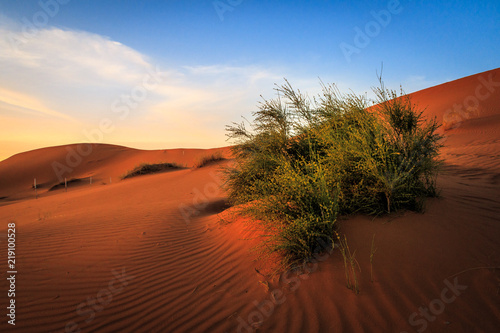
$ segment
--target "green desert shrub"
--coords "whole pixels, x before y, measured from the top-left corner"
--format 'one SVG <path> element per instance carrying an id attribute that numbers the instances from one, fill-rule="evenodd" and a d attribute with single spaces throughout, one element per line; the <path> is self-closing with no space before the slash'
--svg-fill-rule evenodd
<path id="1" fill-rule="evenodd" d="M 309 259 L 321 245 L 334 241 L 337 215 L 342 214 L 363 213 L 376 215 L 400 209 L 421 210 L 424 197 L 436 194 L 435 180 L 439 165 L 438 154 L 440 137 L 436 132 L 438 125 L 436 120 L 425 120 L 422 114 L 406 95 L 385 89 L 382 82 L 380 88 L 374 89 L 378 104 L 370 107 L 366 97 L 353 94 L 341 94 L 334 85 L 322 85 L 322 93 L 312 99 L 296 90 L 287 82 L 277 88 L 278 99 L 262 101 L 248 129 L 244 123 L 227 126 L 228 135 L 236 144 L 232 147 L 236 163 L 226 170 L 227 186 L 230 201 L 235 205 L 240 205 L 242 214 L 247 214 L 259 221 L 269 232 L 264 245 L 269 251 L 282 253 L 287 264 Z"/>

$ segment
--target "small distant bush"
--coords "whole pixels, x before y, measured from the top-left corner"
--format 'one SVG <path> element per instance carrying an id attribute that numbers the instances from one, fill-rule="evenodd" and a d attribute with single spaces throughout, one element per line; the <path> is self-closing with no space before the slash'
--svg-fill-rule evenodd
<path id="1" fill-rule="evenodd" d="M 214 154 L 204 156 L 202 157 L 196 162 L 194 167 L 196 168 L 200 168 L 205 166 L 211 163 L 223 160 L 225 160 L 225 158 L 223 156 L 221 151 L 217 151 L 213 153 Z"/>
<path id="2" fill-rule="evenodd" d="M 125 179 L 137 176 L 162 172 L 176 169 L 180 169 L 185 168 L 177 163 L 161 163 L 155 164 L 143 163 L 121 176 L 121 179 Z"/>
<path id="3" fill-rule="evenodd" d="M 336 236 L 336 219 L 339 214 L 362 213 L 376 215 L 400 209 L 422 210 L 424 197 L 436 195 L 436 177 L 439 165 L 438 156 L 440 135 L 435 133 L 439 126 L 435 120 L 424 120 L 421 113 L 405 94 L 385 89 L 382 82 L 380 88 L 375 88 L 378 105 L 370 107 L 366 97 L 352 94 L 341 94 L 334 85 L 322 86 L 322 94 L 312 99 L 296 90 L 287 82 L 277 88 L 278 99 L 262 101 L 248 129 L 244 123 L 234 123 L 227 128 L 229 138 L 234 141 L 233 152 L 236 162 L 233 167 L 226 169 L 227 189 L 231 203 L 240 206 L 242 214 L 250 215 L 270 232 L 263 245 L 268 251 L 282 253 L 285 265 L 308 260 L 326 242 L 331 244 Z"/>

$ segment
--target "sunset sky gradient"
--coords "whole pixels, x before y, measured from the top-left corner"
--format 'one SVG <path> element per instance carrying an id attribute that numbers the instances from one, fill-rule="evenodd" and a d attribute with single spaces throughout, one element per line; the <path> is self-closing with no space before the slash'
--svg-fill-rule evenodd
<path id="1" fill-rule="evenodd" d="M 408 93 L 479 72 L 499 67 L 500 41 L 500 2 L 493 0 L 476 2 L 468 1 L 251 1 L 247 0 L 199 1 L 74 1 L 63 0 L 19 1 L 7 0 L 0 3 L 0 161 L 19 152 L 49 146 L 91 141 L 116 144 L 145 149 L 188 147 L 210 148 L 227 145 L 223 126 L 255 112 L 261 95 L 267 98 L 274 97 L 274 83 L 282 83 L 285 76 L 296 88 L 313 95 L 319 91 L 319 79 L 327 83 L 337 83 L 341 90 L 364 94 L 377 84 L 376 74 L 384 63 L 383 76 L 387 86 L 398 89 L 401 84 Z"/>

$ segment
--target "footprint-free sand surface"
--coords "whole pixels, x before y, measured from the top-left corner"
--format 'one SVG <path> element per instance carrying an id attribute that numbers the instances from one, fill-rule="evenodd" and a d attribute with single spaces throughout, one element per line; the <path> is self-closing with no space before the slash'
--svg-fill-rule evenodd
<path id="1" fill-rule="evenodd" d="M 0 163 L 0 326 L 0 332 L 439 332 L 498 332 L 500 325 L 500 68 L 413 93 L 413 100 L 426 109 L 426 116 L 435 116 L 444 126 L 443 170 L 438 179 L 442 197 L 428 200 L 425 213 L 399 212 L 376 218 L 360 216 L 339 219 L 340 230 L 347 235 L 349 246 L 356 254 L 360 293 L 356 295 L 346 287 L 343 259 L 338 250 L 322 254 L 308 271 L 284 273 L 273 279 L 265 275 L 269 263 L 257 260 L 257 254 L 251 250 L 259 241 L 250 224 L 229 216 L 219 168 L 232 163 L 229 149 L 198 150 L 188 149 L 145 151 L 104 144 L 51 147 L 18 154 Z M 7 324 L 7 223 L 16 223 L 16 327 Z M 120 176 L 137 165 L 144 163 L 177 162 L 187 168 L 120 180 Z M 199 168 L 192 167 L 199 158 L 220 150 L 227 159 Z M 69 181 L 67 193 L 56 173 Z M 39 184 L 37 200 L 32 186 L 34 177 Z M 370 259 L 373 238 L 376 249 L 371 266 Z"/>

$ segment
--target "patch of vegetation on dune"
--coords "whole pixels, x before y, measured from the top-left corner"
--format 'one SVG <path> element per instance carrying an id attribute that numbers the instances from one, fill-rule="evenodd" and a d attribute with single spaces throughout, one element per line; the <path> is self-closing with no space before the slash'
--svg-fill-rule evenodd
<path id="1" fill-rule="evenodd" d="M 63 181 L 53 186 L 47 191 L 53 191 L 61 188 L 65 188 L 66 184 L 68 186 L 74 184 L 81 183 L 83 180 L 79 178 L 73 178 L 66 181 L 67 182 Z M 37 189 L 39 189 L 43 187 L 37 184 Z M 32 186 L 33 188 L 35 187 L 33 186 Z"/>
<path id="2" fill-rule="evenodd" d="M 195 163 L 194 167 L 197 168 L 201 168 L 208 165 L 216 162 L 226 160 L 223 156 L 221 151 L 217 151 L 213 153 L 212 154 L 203 156 Z"/>
<path id="3" fill-rule="evenodd" d="M 377 97 L 375 106 L 364 96 L 340 93 L 335 85 L 322 85 L 322 93 L 312 99 L 295 89 L 285 79 L 285 84 L 276 87 L 278 98 L 271 100 L 263 100 L 249 125 L 236 123 L 227 126 L 228 136 L 235 144 L 232 149 L 236 164 L 226 170 L 227 186 L 230 202 L 241 207 L 240 213 L 251 217 L 269 232 L 262 245 L 266 252 L 282 254 L 286 266 L 306 261 L 327 244 L 338 241 L 336 220 L 338 215 L 357 213 L 377 215 L 403 209 L 422 211 L 425 197 L 437 195 L 436 178 L 440 163 L 438 157 L 441 136 L 435 133 L 439 126 L 436 120 L 425 120 L 417 106 L 413 104 L 408 96 L 385 88 L 382 81 L 380 87 L 373 89 Z"/>
<path id="4" fill-rule="evenodd" d="M 159 163 L 153 164 L 147 163 L 143 163 L 133 168 L 135 169 L 130 170 L 125 174 L 121 176 L 121 179 L 125 179 L 142 175 L 157 173 L 168 171 L 176 170 L 185 168 L 183 166 L 176 163 Z"/>

